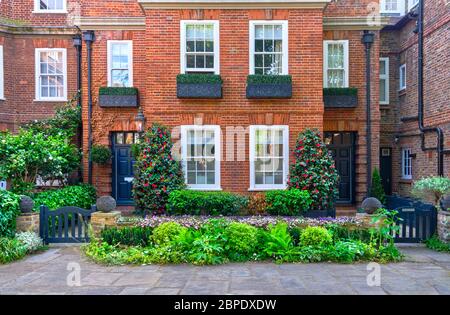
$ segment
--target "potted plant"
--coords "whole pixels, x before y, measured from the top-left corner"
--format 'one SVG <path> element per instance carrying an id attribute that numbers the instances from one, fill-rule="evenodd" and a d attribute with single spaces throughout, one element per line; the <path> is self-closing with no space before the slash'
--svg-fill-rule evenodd
<path id="1" fill-rule="evenodd" d="M 248 75 L 247 80 L 246 97 L 250 99 L 257 99 L 292 98 L 292 77 L 289 75 Z"/>
<path id="2" fill-rule="evenodd" d="M 99 92 L 99 106 L 102 107 L 138 107 L 138 92 L 136 88 L 132 87 L 100 87 Z"/>
<path id="3" fill-rule="evenodd" d="M 92 162 L 97 164 L 100 165 L 104 165 L 108 163 L 108 162 L 111 158 L 111 151 L 108 146 L 100 145 L 93 145 L 91 149 L 91 156 Z M 97 173 L 96 180 L 96 185 L 98 182 L 98 171 Z"/>
<path id="4" fill-rule="evenodd" d="M 450 193 L 450 178 L 446 177 L 441 177 L 437 176 L 435 177 L 431 177 L 423 178 L 413 183 L 413 187 L 410 193 L 415 197 L 427 201 L 432 201 L 438 211 L 438 226 L 437 224 L 438 235 L 441 240 L 445 242 L 450 242 L 450 211 L 441 208 L 441 202 L 444 197 Z"/>
<path id="5" fill-rule="evenodd" d="M 358 98 L 357 94 L 358 92 L 357 88 L 323 88 L 323 99 L 325 107 L 330 108 L 352 108 L 358 106 Z"/>
<path id="6" fill-rule="evenodd" d="M 177 81 L 177 98 L 200 98 L 211 99 L 222 98 L 222 80 L 220 75 L 208 74 L 179 74 L 176 79 Z"/>

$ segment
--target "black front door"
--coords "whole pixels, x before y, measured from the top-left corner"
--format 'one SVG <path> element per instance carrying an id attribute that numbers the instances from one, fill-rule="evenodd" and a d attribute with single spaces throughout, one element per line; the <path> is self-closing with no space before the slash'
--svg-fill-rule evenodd
<path id="1" fill-rule="evenodd" d="M 340 177 L 339 182 L 339 195 L 336 201 L 337 203 L 350 204 L 354 202 L 354 174 L 355 170 L 354 157 L 355 135 L 351 132 L 342 133 L 340 132 L 325 132 L 325 142 L 335 161 L 336 168 Z"/>
<path id="2" fill-rule="evenodd" d="M 137 133 L 129 132 L 117 132 L 112 134 L 113 152 L 113 195 L 118 205 L 129 205 L 133 204 L 132 191 L 132 181 L 134 177 L 133 169 L 135 161 L 132 154 L 131 145 L 137 140 Z"/>
<path id="3" fill-rule="evenodd" d="M 391 196 L 392 192 L 392 152 L 391 148 L 380 148 L 380 174 L 382 181 L 382 185 L 386 194 Z"/>

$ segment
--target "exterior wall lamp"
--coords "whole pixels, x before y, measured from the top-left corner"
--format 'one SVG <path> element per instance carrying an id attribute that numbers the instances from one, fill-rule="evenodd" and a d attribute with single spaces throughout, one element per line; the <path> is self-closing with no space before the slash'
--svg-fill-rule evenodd
<path id="1" fill-rule="evenodd" d="M 145 124 L 146 119 L 144 115 L 141 107 L 140 106 L 137 114 L 135 117 L 135 124 L 138 132 L 140 133 L 144 132 Z"/>

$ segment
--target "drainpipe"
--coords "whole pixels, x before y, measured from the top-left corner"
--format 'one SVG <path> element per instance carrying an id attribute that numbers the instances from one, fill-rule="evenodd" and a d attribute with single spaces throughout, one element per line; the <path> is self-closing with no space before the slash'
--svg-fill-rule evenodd
<path id="1" fill-rule="evenodd" d="M 87 86 L 88 108 L 88 183 L 92 185 L 92 170 L 93 166 L 91 153 L 92 143 L 92 95 L 91 91 L 92 87 L 92 63 L 91 65 L 92 59 L 92 44 L 95 40 L 95 36 L 93 31 L 85 31 L 83 34 L 84 40 L 86 44 L 87 54 Z"/>
<path id="2" fill-rule="evenodd" d="M 437 150 L 437 172 L 439 176 L 444 176 L 444 154 L 449 154 L 450 150 L 444 150 L 444 134 L 441 128 L 437 127 L 424 127 L 424 110 L 423 73 L 423 49 L 424 36 L 423 31 L 424 7 L 424 0 L 419 0 L 418 6 L 417 27 L 416 31 L 418 35 L 418 121 L 419 129 L 421 132 L 421 147 L 422 151 L 431 150 Z M 437 147 L 433 148 L 425 148 L 425 138 L 424 133 L 432 132 L 436 133 L 437 139 Z"/>
<path id="3" fill-rule="evenodd" d="M 370 197 L 371 193 L 372 169 L 371 151 L 372 147 L 371 136 L 371 47 L 374 41 L 374 33 L 364 30 L 362 38 L 362 42 L 365 46 L 366 62 L 366 138 L 367 160 L 367 197 Z"/>
<path id="4" fill-rule="evenodd" d="M 73 37 L 73 44 L 76 50 L 77 56 L 77 105 L 81 110 L 81 85 L 82 71 L 81 67 L 82 53 L 82 37 L 79 33 Z M 82 149 L 82 123 L 80 123 L 78 127 L 78 147 Z M 78 179 L 81 183 L 83 181 L 82 174 L 82 167 L 79 167 L 78 172 Z"/>

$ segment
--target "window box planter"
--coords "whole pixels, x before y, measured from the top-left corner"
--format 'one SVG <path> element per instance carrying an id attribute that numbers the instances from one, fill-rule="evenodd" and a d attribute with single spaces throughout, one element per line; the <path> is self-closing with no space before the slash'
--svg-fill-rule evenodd
<path id="1" fill-rule="evenodd" d="M 292 80 L 290 75 L 249 75 L 247 79 L 246 97 L 250 99 L 283 99 L 292 97 Z"/>
<path id="2" fill-rule="evenodd" d="M 324 88 L 323 93 L 323 99 L 325 108 L 353 108 L 357 106 L 358 102 L 357 89 L 355 88 Z"/>
<path id="3" fill-rule="evenodd" d="M 181 74 L 177 76 L 177 98 L 192 98 L 215 99 L 222 98 L 222 80 L 220 75 L 204 74 Z"/>
<path id="4" fill-rule="evenodd" d="M 138 107 L 138 92 L 136 88 L 126 87 L 101 87 L 99 90 L 99 106 L 105 108 L 111 108 L 109 107 L 118 108 L 123 108 Z"/>

